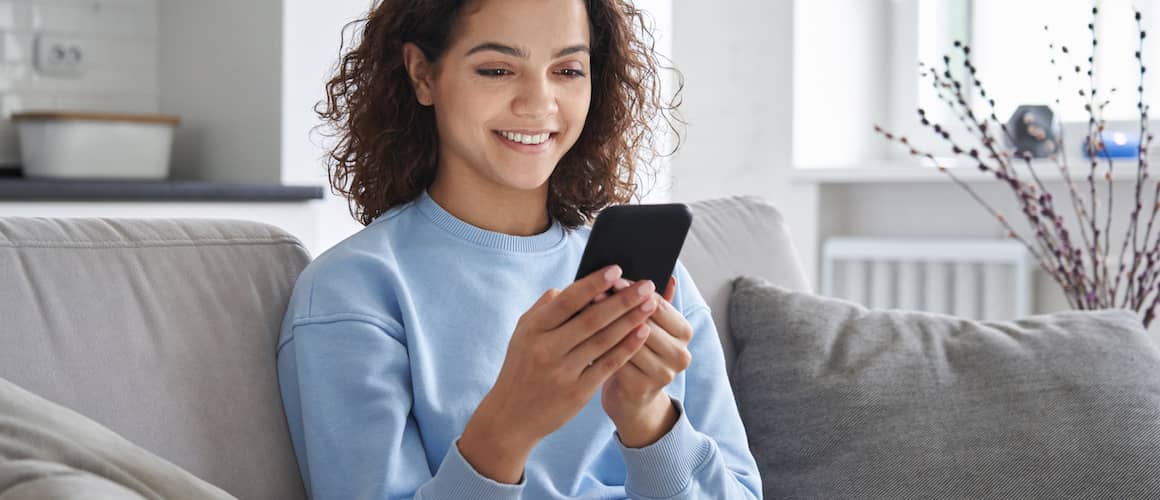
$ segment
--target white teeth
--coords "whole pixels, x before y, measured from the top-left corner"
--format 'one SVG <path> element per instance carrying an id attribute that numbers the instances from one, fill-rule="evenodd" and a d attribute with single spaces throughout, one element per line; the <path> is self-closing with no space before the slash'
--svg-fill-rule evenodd
<path id="1" fill-rule="evenodd" d="M 530 145 L 540 144 L 546 141 L 550 137 L 550 133 L 546 133 L 535 135 L 529 135 L 507 132 L 499 132 L 502 136 L 514 142 Z"/>

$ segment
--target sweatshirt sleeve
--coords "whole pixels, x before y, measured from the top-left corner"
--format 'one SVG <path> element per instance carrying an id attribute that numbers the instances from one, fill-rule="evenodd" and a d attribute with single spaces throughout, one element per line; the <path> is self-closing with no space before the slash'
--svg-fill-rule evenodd
<path id="1" fill-rule="evenodd" d="M 762 488 L 756 461 L 749 449 L 747 436 L 741 420 L 726 372 L 722 347 L 709 310 L 683 266 L 677 265 L 678 292 L 681 296 L 680 307 L 695 333 L 689 346 L 692 362 L 686 372 L 684 400 L 673 398 L 680 415 L 672 430 L 653 445 L 637 449 L 620 446 L 627 468 L 626 490 L 632 499 L 760 499 Z"/>
<path id="2" fill-rule="evenodd" d="M 408 352 L 399 325 L 362 315 L 338 314 L 296 320 L 285 326 L 277 357 L 280 386 L 295 451 L 309 496 L 314 500 L 348 499 L 357 500 L 381 500 L 401 498 L 432 499 L 519 499 L 526 480 L 517 485 L 502 484 L 478 474 L 459 452 L 456 439 L 433 474 L 412 411 L 412 397 Z"/>

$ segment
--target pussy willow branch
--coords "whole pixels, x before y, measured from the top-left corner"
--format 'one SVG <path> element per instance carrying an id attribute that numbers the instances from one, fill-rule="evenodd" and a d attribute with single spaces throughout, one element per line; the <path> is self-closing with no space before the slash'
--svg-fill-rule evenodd
<path id="1" fill-rule="evenodd" d="M 1067 151 L 1064 130 L 1061 126 L 1060 136 L 1056 142 L 1057 153 L 1049 156 L 1055 162 L 1068 189 L 1072 207 L 1076 214 L 1077 223 L 1085 248 L 1090 248 L 1093 244 L 1088 232 L 1088 225 L 1094 216 L 1089 217 L 1081 195 L 1072 178 L 1067 155 Z M 1051 54 L 1050 63 L 1057 72 L 1057 95 L 1054 101 L 1060 110 L 1061 102 L 1058 93 L 1063 81 L 1063 77 L 1056 62 L 1057 58 L 1066 56 L 1067 50 L 1064 46 L 1060 56 L 1055 55 L 1055 44 L 1049 44 L 1049 50 Z M 1073 252 L 1072 259 L 1082 277 L 1081 281 L 1090 282 L 1083 271 L 1083 253 L 1077 247 Z M 1044 29 L 1046 33 L 1050 33 L 1049 27 L 1045 25 Z M 994 100 L 989 102 L 994 106 Z"/>
<path id="2" fill-rule="evenodd" d="M 948 143 L 956 157 L 969 157 L 979 170 L 992 175 L 1009 187 L 1035 235 L 1034 243 L 1016 232 L 1007 219 L 950 169 L 940 164 L 933 154 L 918 149 L 906 138 L 875 126 L 877 132 L 909 149 L 911 155 L 929 160 L 994 216 L 1008 232 L 1008 236 L 1021 242 L 1031 253 L 1041 268 L 1063 287 L 1065 297 L 1072 308 L 1091 309 L 1120 306 L 1142 312 L 1145 326 L 1151 323 L 1160 304 L 1160 231 L 1152 238 L 1155 220 L 1160 213 L 1160 181 L 1155 184 L 1151 213 L 1141 239 L 1140 220 L 1144 182 L 1149 179 L 1147 155 L 1154 136 L 1149 132 L 1148 107 L 1143 101 L 1145 67 L 1143 61 L 1143 41 L 1146 36 L 1139 11 L 1134 12 L 1140 43 L 1135 55 L 1140 67 L 1137 107 L 1140 113 L 1140 142 L 1136 172 L 1135 199 L 1115 275 L 1110 267 L 1114 162 L 1101 138 L 1108 125 L 1103 113 L 1117 89 L 1110 89 L 1108 98 L 1100 102 L 1094 76 L 1097 35 L 1098 8 L 1092 8 L 1092 20 L 1088 25 L 1092 41 L 1086 72 L 1088 88 L 1077 91 L 1086 101 L 1084 108 L 1088 115 L 1088 131 L 1084 145 L 1089 157 L 1087 201 L 1072 178 L 1062 131 L 1049 156 L 1058 168 L 1066 185 L 1083 244 L 1082 248 L 1074 244 L 1053 196 L 1039 175 L 1029 153 L 1018 155 L 1025 165 L 1031 182 L 1024 182 L 1011 162 L 1014 156 L 992 133 L 999 128 L 1007 138 L 1013 138 L 1011 131 L 996 115 L 994 99 L 989 97 L 970 58 L 970 48 L 958 42 L 954 46 L 960 50 L 968 80 L 957 79 L 951 72 L 950 55 L 944 56 L 942 71 L 923 65 L 923 76 L 929 77 L 939 99 L 952 110 L 970 136 L 978 140 L 983 150 L 962 145 L 953 139 L 946 128 L 929 120 L 924 110 L 918 110 L 921 123 Z M 1101 157 L 1108 167 L 1104 175 L 1107 188 L 1106 214 L 1100 214 L 1095 177 Z M 964 91 L 967 82 L 989 107 L 989 114 L 977 115 Z M 1057 82 L 1062 84 L 1063 76 L 1058 70 L 1054 44 L 1050 44 L 1052 68 L 1057 69 Z M 1068 47 L 1060 45 L 1061 58 L 1071 56 Z M 1080 64 L 1074 64 L 1076 76 L 1082 78 L 1084 71 Z M 1132 251 L 1131 260 L 1127 259 L 1129 244 Z M 1104 215 L 1101 228 L 1098 215 Z"/>
<path id="3" fill-rule="evenodd" d="M 1133 278 L 1140 262 L 1140 246 L 1137 241 L 1139 228 L 1139 215 L 1142 208 L 1141 199 L 1143 184 L 1148 175 L 1147 170 L 1147 143 L 1148 129 L 1147 108 L 1143 102 L 1145 67 L 1143 63 L 1143 41 L 1146 36 L 1142 26 L 1140 13 L 1136 10 L 1135 17 L 1137 28 L 1140 34 L 1137 50 L 1135 55 L 1140 67 L 1139 77 L 1137 109 L 1140 114 L 1140 142 L 1138 146 L 1138 164 L 1136 173 L 1135 194 L 1135 203 L 1120 252 L 1121 258 L 1119 264 L 1119 269 L 1113 289 L 1113 297 L 1119 292 L 1120 281 L 1126 273 Z M 1137 294 L 1137 288 L 1127 285 L 1121 307 L 1125 307 L 1132 302 Z M 1130 268 L 1126 266 L 1126 261 L 1122 256 L 1126 254 L 1129 242 L 1132 246 L 1133 253 L 1132 263 Z"/>
<path id="4" fill-rule="evenodd" d="M 1036 193 L 1034 186 L 1025 184 L 1019 179 L 1017 171 L 1009 165 L 1006 151 L 1000 152 L 995 149 L 996 139 L 990 135 L 986 120 L 980 122 L 962 92 L 963 85 L 954 79 L 950 69 L 950 56 L 944 56 L 944 68 L 941 79 L 937 72 L 932 74 L 933 81 L 941 99 L 960 116 L 960 120 L 972 131 L 978 133 L 980 141 L 1000 164 L 1001 180 L 1007 180 L 1014 193 L 1022 211 L 1035 230 L 1040 251 L 1050 260 L 1054 257 L 1053 266 L 1058 281 L 1065 289 L 1080 290 L 1074 283 L 1083 279 L 1077 276 L 1074 266 L 1069 270 L 1068 262 L 1072 255 L 1069 238 L 1061 220 L 1055 217 L 1049 201 L 1046 207 L 1039 204 L 1039 200 L 1048 200 L 1050 195 L 1030 164 L 1029 157 L 1023 155 L 1033 179 L 1048 197 L 1044 199 Z M 973 79 L 975 87 L 983 98 L 987 98 L 985 88 L 977 77 L 977 71 L 970 61 L 970 48 L 956 41 L 954 45 L 962 51 L 964 67 Z M 1055 231 L 1054 236 L 1043 223 L 1041 216 L 1051 218 Z M 979 160 L 979 153 L 972 149 L 969 153 L 973 159 Z M 1010 136 L 1010 131 L 1002 124 L 1003 131 Z M 949 96 L 942 92 L 944 88 L 953 95 Z M 987 169 L 984 163 L 980 162 L 980 169 Z"/>

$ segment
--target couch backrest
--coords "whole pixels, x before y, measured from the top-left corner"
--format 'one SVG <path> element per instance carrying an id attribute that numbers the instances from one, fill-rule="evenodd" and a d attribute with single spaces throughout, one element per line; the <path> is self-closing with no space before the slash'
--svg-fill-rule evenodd
<path id="1" fill-rule="evenodd" d="M 304 493 L 279 397 L 274 357 L 279 327 L 295 279 L 310 259 L 298 240 L 274 227 L 243 221 L 174 220 L 30 219 L 0 219 L 0 375 L 31 391 L 84 414 L 134 442 L 243 499 L 302 499 Z"/>
<path id="2" fill-rule="evenodd" d="M 274 227 L 253 222 L 216 220 L 38 219 L 0 218 L 0 376 L 91 418 L 134 442 L 243 499 L 302 499 L 304 494 L 279 397 L 274 357 L 279 327 L 294 281 L 311 258 L 295 238 Z M 741 197 L 693 202 L 694 221 L 681 257 L 711 308 L 731 370 L 734 355 L 727 317 L 731 280 L 740 275 L 760 276 L 789 288 L 806 289 L 807 284 L 781 217 L 773 206 L 757 198 Z"/>
<path id="3" fill-rule="evenodd" d="M 790 289 L 806 291 L 809 286 L 782 216 L 772 204 L 759 198 L 746 196 L 706 200 L 690 203 L 695 218 L 681 255 L 681 261 L 686 266 L 710 308 L 722 342 L 726 358 L 726 365 L 731 375 L 735 355 L 728 319 L 728 301 L 732 288 L 732 280 L 743 275 L 763 277 L 773 283 Z"/>

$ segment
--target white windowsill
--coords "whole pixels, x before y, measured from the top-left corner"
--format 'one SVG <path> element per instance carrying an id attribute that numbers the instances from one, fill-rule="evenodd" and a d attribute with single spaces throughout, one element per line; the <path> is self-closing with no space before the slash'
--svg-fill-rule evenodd
<path id="1" fill-rule="evenodd" d="M 796 166 L 791 177 L 792 182 L 802 184 L 852 184 L 875 183 L 953 183 L 950 176 L 931 165 L 929 161 L 922 162 L 903 160 L 892 161 L 876 160 L 858 164 L 823 166 Z M 959 159 L 941 160 L 954 175 L 964 182 L 997 182 L 994 174 L 980 171 L 972 163 Z M 1116 182 L 1136 182 L 1138 164 L 1136 160 L 1119 159 L 1114 162 L 1112 179 Z M 1063 180 L 1063 174 L 1052 160 L 1032 160 L 1032 167 L 1043 182 L 1057 182 Z M 1089 160 L 1083 157 L 1069 161 L 1072 181 L 1085 181 L 1091 170 Z M 1020 161 L 1015 165 L 1017 174 L 1024 180 L 1032 180 L 1024 162 Z M 1101 161 L 1096 171 L 1096 178 L 1102 182 L 1107 166 L 1106 161 Z M 1160 176 L 1160 168 L 1152 164 L 1149 169 L 1149 177 L 1154 180 Z"/>

